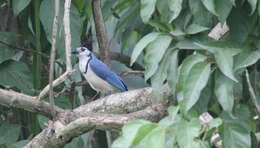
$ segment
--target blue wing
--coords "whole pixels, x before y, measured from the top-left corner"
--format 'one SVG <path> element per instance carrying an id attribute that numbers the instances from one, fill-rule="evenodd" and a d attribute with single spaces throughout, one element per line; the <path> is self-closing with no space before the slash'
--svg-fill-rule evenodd
<path id="1" fill-rule="evenodd" d="M 98 76 L 109 83 L 110 84 L 119 89 L 122 91 L 126 91 L 128 90 L 126 85 L 124 83 L 121 77 L 120 77 L 115 73 L 110 70 L 103 62 L 98 59 L 97 59 L 95 55 L 91 54 L 92 59 L 90 61 L 89 65 L 90 67 L 96 74 Z"/>

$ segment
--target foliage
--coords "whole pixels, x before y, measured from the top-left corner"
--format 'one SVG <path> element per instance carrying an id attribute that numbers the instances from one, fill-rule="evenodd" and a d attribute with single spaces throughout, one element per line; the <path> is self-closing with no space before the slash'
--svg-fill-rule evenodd
<path id="1" fill-rule="evenodd" d="M 257 147 L 254 134 L 259 131 L 259 123 L 253 118 L 260 113 L 255 106 L 260 104 L 259 59 L 260 55 L 259 32 L 260 1 L 254 0 L 120 0 L 116 1 L 110 0 L 102 0 L 102 8 L 112 51 L 131 57 L 131 65 L 136 62 L 144 67 L 145 71 L 144 78 L 139 76 L 128 76 L 124 78 L 130 89 L 140 88 L 150 85 L 154 88 L 155 95 L 161 91 L 163 85 L 167 83 L 170 87 L 173 94 L 172 100 L 177 100 L 177 104 L 168 108 L 168 115 L 157 123 L 141 120 L 131 122 L 123 127 L 121 136 L 111 146 L 115 148 L 128 147 L 176 147 L 185 148 L 196 147 L 207 148 L 212 146 L 210 139 L 214 132 L 219 132 L 222 139 L 224 148 L 242 148 Z M 32 1 L 28 0 L 5 0 L 0 2 L 0 14 L 3 18 L 0 22 L 0 40 L 9 44 L 38 51 L 50 55 L 50 42 L 52 29 L 53 9 L 53 4 L 51 0 Z M 0 43 L 0 88 L 13 89 L 27 94 L 36 95 L 48 82 L 48 59 L 32 53 L 20 51 Z M 16 109 L 0 107 L 0 134 L 0 147 L 20 147 L 28 142 L 30 138 L 40 132 L 48 120 L 42 116 Z M 73 48 L 85 43 L 98 54 L 98 48 L 91 7 L 91 0 L 73 0 L 71 8 L 71 22 L 72 44 Z M 89 86 L 77 86 L 59 96 L 55 103 L 60 107 L 70 109 L 85 103 L 84 96 L 93 93 Z M 65 64 L 64 49 L 63 6 L 65 2 L 61 0 L 60 7 L 59 26 L 57 48 L 57 54 L 55 72 L 56 77 L 63 73 Z M 229 32 L 220 40 L 215 40 L 209 37 L 209 33 L 219 22 L 228 24 Z M 112 68 L 117 72 L 133 70 L 129 68 L 129 63 L 120 63 L 120 61 L 112 61 Z M 213 115 L 214 119 L 205 125 L 201 125 L 198 118 L 200 114 L 206 111 Z M 55 88 L 55 93 L 59 92 L 70 83 L 81 81 L 81 76 L 77 73 L 59 87 Z M 255 104 L 249 91 L 244 70 L 248 70 L 253 89 L 256 94 L 257 104 Z M 87 140 L 80 137 L 73 140 L 65 147 L 83 147 Z"/>

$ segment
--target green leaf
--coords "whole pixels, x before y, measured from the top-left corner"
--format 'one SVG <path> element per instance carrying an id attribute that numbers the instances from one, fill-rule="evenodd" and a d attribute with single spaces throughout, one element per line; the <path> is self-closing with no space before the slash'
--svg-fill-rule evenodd
<path id="1" fill-rule="evenodd" d="M 14 49 L 8 47 L 2 44 L 0 44 L 0 63 L 1 63 L 12 58 L 15 54 L 16 53 Z M 12 33 L 8 32 L 0 32 L 0 36 L 1 40 L 6 42 L 10 44 L 14 44 L 15 43 L 14 41 L 14 37 Z"/>
<path id="2" fill-rule="evenodd" d="M 25 146 L 25 145 L 29 143 L 29 140 L 22 140 L 20 141 L 19 141 L 15 143 L 13 143 L 7 146 L 9 148 L 21 148 Z"/>
<path id="3" fill-rule="evenodd" d="M 163 85 L 163 82 L 166 80 L 167 76 L 167 72 L 170 67 L 171 58 L 172 58 L 174 51 L 173 49 L 168 49 L 165 54 L 165 56 L 160 63 L 156 73 L 151 77 L 151 81 L 153 90 L 154 91 L 158 93 L 160 92 Z"/>
<path id="4" fill-rule="evenodd" d="M 215 74 L 215 93 L 218 100 L 224 110 L 230 113 L 231 113 L 233 108 L 234 102 L 233 88 L 234 84 L 231 80 L 218 71 L 216 71 Z"/>
<path id="5" fill-rule="evenodd" d="M 136 146 L 139 148 L 165 148 L 166 131 L 166 129 L 165 128 L 157 127 L 150 131 L 140 143 L 140 144 Z"/>
<path id="6" fill-rule="evenodd" d="M 140 14 L 142 19 L 144 23 L 147 23 L 151 17 L 155 9 L 156 0 L 141 0 L 141 10 Z"/>
<path id="7" fill-rule="evenodd" d="M 12 0 L 12 5 L 14 13 L 15 16 L 19 15 L 19 14 L 22 10 L 28 6 L 31 0 Z"/>
<path id="8" fill-rule="evenodd" d="M 219 21 L 223 24 L 226 20 L 229 15 L 230 12 L 232 8 L 232 4 L 231 1 L 227 0 L 215 0 L 215 7 Z"/>
<path id="9" fill-rule="evenodd" d="M 40 19 L 47 37 L 48 41 L 51 42 L 52 30 L 53 19 L 54 13 L 54 8 L 53 1 L 51 0 L 43 0 L 40 7 Z M 78 47 L 80 44 L 80 40 L 82 28 L 81 27 L 81 22 L 80 15 L 78 11 L 72 3 L 70 11 L 70 19 L 71 39 L 71 44 L 72 48 Z M 61 57 L 64 62 L 65 60 L 65 51 L 64 53 L 65 45 L 65 38 L 63 22 L 64 10 L 64 1 L 60 1 L 60 9 L 59 16 L 58 20 L 60 25 L 59 26 L 57 37 L 57 54 L 60 59 Z"/>
<path id="10" fill-rule="evenodd" d="M 198 100 L 200 96 L 200 94 L 202 90 L 206 85 L 208 81 L 210 74 L 210 64 L 205 62 L 199 62 L 192 67 L 190 71 L 183 87 L 183 92 L 184 98 L 182 104 L 184 108 L 185 113 L 186 112 L 191 109 L 191 108 Z"/>
<path id="11" fill-rule="evenodd" d="M 254 13 L 257 5 L 257 0 L 248 0 L 248 1 L 251 6 L 251 15 Z"/>
<path id="12" fill-rule="evenodd" d="M 225 51 L 221 50 L 218 51 L 214 54 L 216 62 L 222 73 L 225 75 L 229 78 L 236 82 L 238 82 L 233 73 L 233 58 L 230 54 Z"/>
<path id="13" fill-rule="evenodd" d="M 215 4 L 214 0 L 201 0 L 203 4 L 207 9 L 207 10 L 211 12 L 212 14 L 217 15 L 216 9 L 215 8 Z"/>
<path id="14" fill-rule="evenodd" d="M 179 106 L 170 106 L 167 110 L 169 114 L 169 115 L 173 120 L 175 118 L 179 110 Z"/>
<path id="15" fill-rule="evenodd" d="M 211 120 L 207 123 L 208 127 L 208 130 L 215 128 L 218 128 L 221 124 L 222 126 L 223 122 L 221 118 L 215 118 Z"/>
<path id="16" fill-rule="evenodd" d="M 169 85 L 172 90 L 172 93 L 175 94 L 176 87 L 178 76 L 178 54 L 179 50 L 174 50 L 170 60 L 170 67 L 172 67 L 168 69 L 167 80 L 167 81 Z"/>
<path id="17" fill-rule="evenodd" d="M 8 87 L 16 87 L 18 88 L 24 92 L 28 92 L 30 91 L 29 88 L 32 88 L 32 74 L 26 64 L 19 62 L 10 60 L 0 64 L 0 85 L 2 85 Z"/>
<path id="18" fill-rule="evenodd" d="M 238 82 L 237 81 L 233 73 L 233 56 L 241 52 L 241 47 L 238 47 L 235 43 L 227 41 L 216 41 L 212 42 L 200 43 L 196 42 L 195 44 L 204 49 L 209 51 L 213 53 L 217 64 L 221 71 L 228 77 L 236 82 Z"/>
<path id="19" fill-rule="evenodd" d="M 239 7 L 233 8 L 230 15 L 227 20 L 227 24 L 229 27 L 229 39 L 240 43 L 244 43 L 248 38 L 248 36 L 251 31 L 254 28 L 253 23 L 254 25 L 252 17 L 249 17 L 248 14 L 248 10 L 246 6 L 242 7 Z"/>
<path id="20" fill-rule="evenodd" d="M 250 129 L 250 123 L 242 120 L 238 118 L 231 117 L 229 114 L 225 113 L 224 114 L 222 118 L 223 118 L 224 127 L 222 132 L 220 133 L 223 138 L 223 147 L 226 148 L 251 148 L 251 144 Z"/>
<path id="21" fill-rule="evenodd" d="M 260 50 L 255 50 L 257 51 L 247 51 L 243 52 L 236 56 L 235 55 L 234 66 L 235 64 L 234 68 L 235 67 L 234 69 L 235 71 L 241 68 L 244 68 L 254 64 L 260 59 Z"/>
<path id="22" fill-rule="evenodd" d="M 194 55 L 190 55 L 189 57 L 185 58 L 185 59 L 181 65 L 178 77 L 177 90 L 177 97 L 179 101 L 183 100 L 183 93 L 184 87 L 186 80 L 187 79 L 192 67 L 197 63 L 202 61 L 206 60 L 207 57 L 201 54 L 196 54 Z"/>
<path id="23" fill-rule="evenodd" d="M 146 50 L 145 51 L 144 63 L 145 65 L 145 79 L 146 81 L 154 74 L 158 67 L 158 65 L 162 58 L 164 54 L 168 48 L 172 40 L 172 37 L 168 35 L 159 35 L 156 40 L 155 40 L 147 46 Z"/>
<path id="24" fill-rule="evenodd" d="M 37 118 L 40 125 L 41 129 L 44 129 L 46 126 L 49 120 L 47 117 L 41 115 L 37 115 Z"/>
<path id="25" fill-rule="evenodd" d="M 76 137 L 78 138 L 73 138 L 73 140 L 69 143 L 64 146 L 64 148 L 84 148 L 84 142 L 82 138 L 80 137 Z"/>
<path id="26" fill-rule="evenodd" d="M 258 2 L 258 8 L 257 6 L 258 12 L 258 16 L 260 16 L 260 2 Z"/>
<path id="27" fill-rule="evenodd" d="M 193 16 L 193 22 L 196 24 L 200 24 L 198 25 L 210 27 L 212 23 L 212 14 L 209 12 L 207 10 L 203 5 L 202 1 L 200 0 L 189 0 L 189 4 L 190 10 Z"/>
<path id="28" fill-rule="evenodd" d="M 194 41 L 187 39 L 183 40 L 181 40 L 176 43 L 175 47 L 179 49 L 190 49 L 194 50 L 197 49 L 201 49 L 201 47 L 200 47 L 194 43 Z"/>
<path id="29" fill-rule="evenodd" d="M 187 34 L 195 34 L 208 30 L 209 28 L 196 24 L 192 24 L 188 26 L 185 31 Z"/>
<path id="30" fill-rule="evenodd" d="M 156 39 L 156 38 L 161 34 L 157 32 L 154 32 L 150 33 L 146 35 L 138 42 L 133 50 L 133 52 L 131 58 L 131 64 L 129 65 L 133 65 L 133 63 L 137 60 L 138 56 L 142 53 L 143 49 L 150 43 Z"/>
<path id="31" fill-rule="evenodd" d="M 169 23 L 176 19 L 179 15 L 182 9 L 182 6 L 183 0 L 168 0 L 168 3 L 169 9 L 172 13 L 171 19 L 170 19 Z"/>
<path id="32" fill-rule="evenodd" d="M 0 145 L 3 144 L 9 144 L 13 143 L 18 139 L 20 134 L 21 128 L 19 125 L 12 124 L 8 124 L 4 123 L 5 124 L 1 124 L 0 127 Z"/>
<path id="33" fill-rule="evenodd" d="M 183 119 L 180 120 L 174 128 L 175 130 L 175 134 L 177 138 L 177 142 L 180 147 L 181 148 L 200 148 L 200 143 L 195 140 L 198 136 L 199 136 L 201 127 L 200 122 L 199 120 L 194 118 L 189 122 Z"/>
<path id="34" fill-rule="evenodd" d="M 241 52 L 243 48 L 242 45 L 237 43 L 238 42 L 228 41 L 210 41 L 208 42 L 194 42 L 195 45 L 201 48 L 210 52 L 215 53 L 221 50 L 221 51 L 224 50 L 226 51 L 223 51 L 229 55 L 233 56 L 236 55 Z"/>
<path id="35" fill-rule="evenodd" d="M 122 130 L 123 133 L 124 134 L 117 139 L 116 139 L 112 145 L 112 148 L 120 148 L 124 147 L 125 148 L 129 148 L 133 145 L 138 144 L 139 141 L 149 132 L 154 128 L 156 128 L 156 124 L 151 124 L 151 122 L 143 120 L 136 120 L 131 122 L 130 122 L 124 126 Z"/>

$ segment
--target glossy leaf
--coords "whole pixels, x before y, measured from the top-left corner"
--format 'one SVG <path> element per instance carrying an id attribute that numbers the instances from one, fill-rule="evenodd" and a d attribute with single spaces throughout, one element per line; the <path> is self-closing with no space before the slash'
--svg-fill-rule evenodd
<path id="1" fill-rule="evenodd" d="M 195 44 L 202 48 L 211 52 L 214 53 L 214 56 L 217 64 L 221 71 L 228 77 L 236 82 L 238 82 L 237 81 L 233 73 L 233 56 L 241 52 L 241 47 L 239 47 L 232 42 L 222 41 L 213 41 L 215 42 L 198 43 L 196 42 Z"/>
<path id="2" fill-rule="evenodd" d="M 194 42 L 195 45 L 203 49 L 213 53 L 217 53 L 216 52 L 224 50 L 225 53 L 231 56 L 237 55 L 237 54 L 241 52 L 243 48 L 242 45 L 239 44 L 235 42 L 231 41 L 211 41 L 207 42 Z"/>
<path id="3" fill-rule="evenodd" d="M 200 132 L 200 127 L 201 129 L 200 122 L 198 119 L 193 119 L 189 122 L 183 119 L 177 123 L 177 124 L 175 128 L 175 134 L 177 138 L 177 142 L 180 147 L 183 148 L 200 148 L 200 144 L 194 139 L 199 136 Z"/>
<path id="4" fill-rule="evenodd" d="M 28 6 L 31 1 L 32 0 L 12 0 L 12 5 L 15 16 L 19 15 L 20 12 Z"/>
<path id="5" fill-rule="evenodd" d="M 226 148 L 251 148 L 250 128 L 250 124 L 240 119 L 238 118 L 240 117 L 235 118 L 225 113 L 223 116 L 223 121 L 224 125 L 223 132 L 221 132 L 221 134 L 223 137 L 223 147 Z"/>
<path id="6" fill-rule="evenodd" d="M 130 148 L 133 144 L 137 144 L 146 134 L 154 128 L 156 127 L 156 125 L 144 120 L 136 120 L 134 121 L 133 121 L 124 126 L 122 130 L 123 134 L 122 136 L 115 141 L 114 142 L 112 145 L 112 148 L 122 148 L 122 147 L 126 148 Z M 142 132 L 139 132 L 142 127 L 145 127 L 140 131 Z"/>
<path id="7" fill-rule="evenodd" d="M 216 8 L 214 0 L 201 0 L 203 4 L 207 9 L 207 10 L 211 12 L 212 14 L 217 15 L 216 9 L 215 6 Z"/>
<path id="8" fill-rule="evenodd" d="M 20 134 L 21 128 L 19 125 L 11 124 L 1 124 L 0 127 L 0 145 L 3 144 L 9 144 L 13 143 L 18 139 Z"/>
<path id="9" fill-rule="evenodd" d="M 181 67 L 180 68 L 178 79 L 177 88 L 177 97 L 179 101 L 183 100 L 183 92 L 185 83 L 192 68 L 195 64 L 203 61 L 206 60 L 207 57 L 201 54 L 194 54 L 196 55 L 191 55 L 185 59 L 182 63 Z"/>
<path id="10" fill-rule="evenodd" d="M 172 15 L 169 22 L 171 22 L 176 19 L 179 15 L 182 9 L 182 6 L 183 0 L 168 0 L 168 5 L 170 10 L 172 11 Z"/>
<path id="11" fill-rule="evenodd" d="M 260 50 L 255 50 L 257 51 L 246 51 L 241 53 L 235 57 L 234 67 L 236 67 L 233 69 L 237 70 L 241 68 L 244 68 L 254 64 L 260 59 Z"/>
<path id="12" fill-rule="evenodd" d="M 151 77 L 151 81 L 153 90 L 157 92 L 158 94 L 161 90 L 163 85 L 164 80 L 165 81 L 167 77 L 167 72 L 170 67 L 171 63 L 170 64 L 172 57 L 173 55 L 174 57 L 174 50 L 172 49 L 168 49 L 166 52 L 164 57 L 160 63 L 156 73 Z"/>
<path id="13" fill-rule="evenodd" d="M 7 60 L 12 58 L 15 54 L 16 53 L 14 49 L 7 47 L 6 45 L 0 44 L 0 63 L 1 63 Z M 13 38 L 14 38 L 13 34 L 12 34 L 9 32 L 0 32 L 0 36 L 1 40 L 10 44 L 14 44 L 14 42 Z"/>
<path id="14" fill-rule="evenodd" d="M 171 89 L 172 89 L 173 94 L 175 94 L 176 87 L 178 76 L 178 54 L 179 50 L 174 50 L 174 51 L 171 57 L 170 62 L 170 68 L 168 69 L 167 80 Z"/>
<path id="15" fill-rule="evenodd" d="M 191 109 L 191 108 L 198 100 L 200 96 L 200 94 L 202 90 L 206 85 L 208 81 L 210 74 L 210 64 L 205 62 L 200 62 L 192 66 L 192 67 L 185 81 L 183 90 L 183 94 L 184 98 L 182 103 L 184 111 L 186 112 Z"/>
<path id="16" fill-rule="evenodd" d="M 215 0 L 215 7 L 217 14 L 217 16 L 220 22 L 223 24 L 226 20 L 229 15 L 230 12 L 232 8 L 232 4 L 230 0 Z"/>
<path id="17" fill-rule="evenodd" d="M 208 30 L 209 28 L 196 24 L 191 24 L 190 27 L 189 25 L 185 31 L 187 34 L 195 34 Z"/>
<path id="18" fill-rule="evenodd" d="M 23 91 L 24 92 L 28 92 L 30 87 L 31 89 L 32 87 L 32 74 L 26 64 L 25 64 L 21 62 L 13 61 L 9 60 L 11 61 L 7 61 L 1 64 L 0 65 L 0 85 L 2 85 L 8 87 L 16 87 Z"/>
<path id="19" fill-rule="evenodd" d="M 138 147 L 142 148 L 164 148 L 165 146 L 166 133 L 166 129 L 164 128 L 159 127 L 154 129 L 150 132 L 149 132 L 141 143 L 141 146 Z M 142 144 L 143 142 L 143 146 Z"/>
<path id="20" fill-rule="evenodd" d="M 253 14 L 256 9 L 257 4 L 257 0 L 248 0 L 249 4 L 250 2 L 251 8 L 251 14 Z"/>
<path id="21" fill-rule="evenodd" d="M 142 52 L 146 46 L 157 38 L 157 37 L 161 34 L 157 32 L 153 32 L 151 33 L 150 33 L 146 35 L 138 42 L 133 50 L 133 52 L 131 58 L 131 64 L 129 65 L 133 65 L 133 64 L 137 59 L 138 57 Z"/>
<path id="22" fill-rule="evenodd" d="M 232 112 L 234 103 L 233 86 L 234 85 L 233 81 L 228 78 L 221 73 L 222 72 L 216 71 L 215 74 L 215 94 L 219 102 L 224 110 L 230 113 Z"/>
<path id="23" fill-rule="evenodd" d="M 145 65 L 145 79 L 146 81 L 155 73 L 158 68 L 158 65 L 162 58 L 164 54 L 168 48 L 172 40 L 172 37 L 168 35 L 162 35 L 158 36 L 156 40 L 155 40 L 150 44 L 147 47 L 145 51 L 144 63 Z"/>
<path id="24" fill-rule="evenodd" d="M 143 22 L 147 23 L 148 22 L 152 15 L 155 10 L 155 8 L 156 0 L 141 0 L 141 9 L 140 14 L 143 21 Z"/>

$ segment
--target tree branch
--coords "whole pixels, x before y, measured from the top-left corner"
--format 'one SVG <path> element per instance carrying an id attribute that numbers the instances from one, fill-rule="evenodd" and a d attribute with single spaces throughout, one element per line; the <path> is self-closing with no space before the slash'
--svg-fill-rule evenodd
<path id="1" fill-rule="evenodd" d="M 55 87 L 65 81 L 75 70 L 72 70 L 71 57 L 71 42 L 70 25 L 70 14 L 69 16 L 70 10 L 71 0 L 65 0 L 64 9 L 64 23 L 65 39 L 65 43 L 66 61 L 66 72 L 55 80 L 53 82 L 53 87 Z M 50 85 L 47 85 L 41 92 L 38 97 L 40 99 L 41 99 L 46 96 L 50 89 Z"/>
<path id="2" fill-rule="evenodd" d="M 51 111 L 52 116 L 55 117 L 54 104 L 54 98 L 53 87 L 54 71 L 54 67 L 56 52 L 56 41 L 58 29 L 58 23 L 59 7 L 59 0 L 55 0 L 54 2 L 55 2 L 54 8 L 55 14 L 53 19 L 52 40 L 51 54 L 50 63 L 49 80 L 49 89 L 50 87 L 49 95 L 49 99 L 50 103 Z"/>
<path id="3" fill-rule="evenodd" d="M 12 45 L 2 40 L 0 40 L 0 43 L 7 46 L 7 47 L 20 50 L 27 52 L 29 52 L 40 55 L 45 58 L 49 59 L 50 58 L 47 54 L 40 52 L 39 51 L 27 48 L 17 47 L 19 46 Z"/>
<path id="4" fill-rule="evenodd" d="M 38 148 L 40 144 L 43 148 L 51 147 L 61 147 L 65 145 L 67 141 L 68 141 L 72 138 L 80 135 L 93 129 L 109 130 L 118 129 L 122 127 L 125 124 L 133 120 L 140 119 L 144 119 L 153 121 L 157 121 L 162 117 L 164 116 L 166 112 L 165 110 L 165 106 L 161 105 L 156 105 L 158 106 L 151 106 L 141 111 L 140 111 L 125 115 L 98 114 L 93 113 L 81 118 L 75 120 L 66 125 L 65 125 L 59 121 L 52 123 L 53 126 L 49 126 L 49 127 L 45 129 L 38 135 L 28 144 L 27 143 L 26 148 Z"/>
<path id="5" fill-rule="evenodd" d="M 8 90 L 0 89 L 0 104 L 4 106 L 11 107 L 13 107 L 23 109 L 32 112 L 36 112 L 41 114 L 50 118 L 51 117 L 51 113 L 50 104 L 46 102 L 39 101 L 36 97 L 29 96 L 21 93 L 15 92 L 11 90 Z M 54 108 L 55 112 L 59 112 L 58 113 L 64 112 L 64 110 L 60 108 L 55 106 Z"/>
<path id="6" fill-rule="evenodd" d="M 96 33 L 99 46 L 100 55 L 102 60 L 107 64 L 110 65 L 111 63 L 110 58 L 110 54 L 109 41 L 106 30 L 105 25 L 103 18 L 101 7 L 101 3 L 100 0 L 92 0 L 92 9 L 95 25 Z"/>

